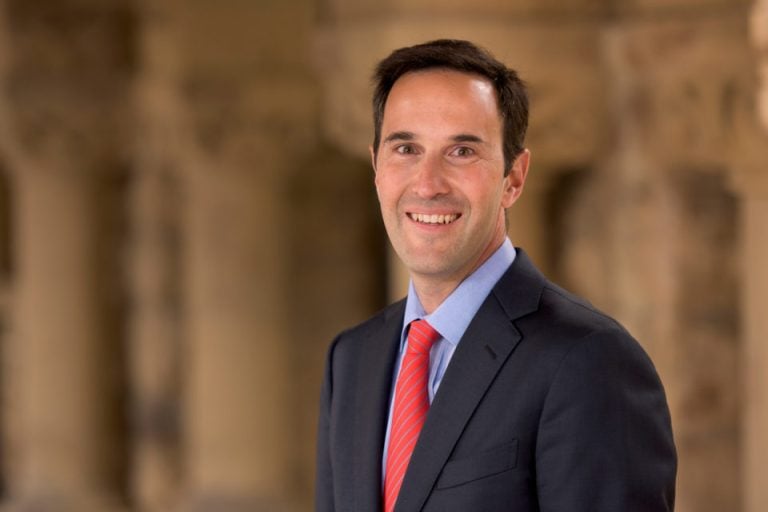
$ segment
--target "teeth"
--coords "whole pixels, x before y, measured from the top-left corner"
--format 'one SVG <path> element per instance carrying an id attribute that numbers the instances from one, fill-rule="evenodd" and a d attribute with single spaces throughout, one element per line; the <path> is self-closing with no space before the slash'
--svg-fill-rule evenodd
<path id="1" fill-rule="evenodd" d="M 442 215 L 434 214 L 430 215 L 417 213 L 412 213 L 408 215 L 414 220 L 421 223 L 430 224 L 449 224 L 455 221 L 459 216 L 458 214 Z"/>

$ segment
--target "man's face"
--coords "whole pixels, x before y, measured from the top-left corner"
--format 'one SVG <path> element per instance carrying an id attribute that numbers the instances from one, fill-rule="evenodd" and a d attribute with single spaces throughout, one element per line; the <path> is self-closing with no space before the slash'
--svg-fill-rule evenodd
<path id="1" fill-rule="evenodd" d="M 477 75 L 445 70 L 427 70 L 405 74 L 396 81 L 387 99 L 381 130 L 381 143 L 374 161 L 376 187 L 386 229 L 394 248 L 415 279 L 457 284 L 484 262 L 505 238 L 504 210 L 514 202 L 521 192 L 528 166 L 528 152 L 524 151 L 516 160 L 509 175 L 505 178 L 502 144 L 502 121 L 498 111 L 495 91 L 489 81 Z"/>

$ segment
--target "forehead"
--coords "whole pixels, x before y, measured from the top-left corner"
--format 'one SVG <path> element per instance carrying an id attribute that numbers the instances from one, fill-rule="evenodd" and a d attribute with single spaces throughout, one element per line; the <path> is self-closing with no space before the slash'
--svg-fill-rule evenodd
<path id="1" fill-rule="evenodd" d="M 439 68 L 406 73 L 395 82 L 389 94 L 384 110 L 383 126 L 395 129 L 402 129 L 392 124 L 400 124 L 404 122 L 420 124 L 427 123 L 431 125 L 440 124 L 450 125 L 459 123 L 466 125 L 498 125 L 501 120 L 495 88 L 489 80 L 481 75 Z"/>
<path id="2" fill-rule="evenodd" d="M 441 89 L 446 92 L 451 91 L 456 93 L 473 91 L 478 94 L 493 96 L 495 101 L 496 95 L 495 88 L 489 79 L 479 74 L 459 71 L 446 68 L 428 68 L 430 69 L 411 71 L 404 74 L 395 81 L 388 95 L 387 102 L 394 96 L 402 94 L 416 94 L 421 90 L 429 89 L 433 91 Z"/>

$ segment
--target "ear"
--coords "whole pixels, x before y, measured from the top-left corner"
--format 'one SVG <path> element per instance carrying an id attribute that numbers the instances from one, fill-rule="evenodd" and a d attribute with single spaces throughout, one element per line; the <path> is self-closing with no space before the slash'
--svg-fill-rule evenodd
<path id="1" fill-rule="evenodd" d="M 502 200 L 502 206 L 507 209 L 515 203 L 522 193 L 528 172 L 530 160 L 530 150 L 524 149 L 517 156 L 508 175 L 504 179 L 504 188 Z"/>

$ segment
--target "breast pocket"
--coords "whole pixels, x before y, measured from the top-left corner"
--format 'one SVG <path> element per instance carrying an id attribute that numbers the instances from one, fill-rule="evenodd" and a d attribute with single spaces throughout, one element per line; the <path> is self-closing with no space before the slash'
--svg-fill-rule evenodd
<path id="1" fill-rule="evenodd" d="M 445 466 L 437 482 L 437 489 L 444 489 L 460 485 L 487 477 L 515 468 L 517 464 L 518 440 L 512 442 L 484 452 L 455 460 L 449 460 Z"/>

